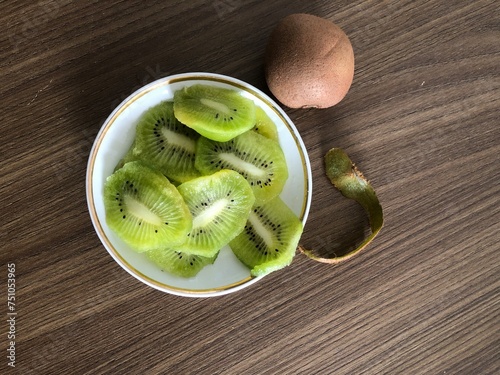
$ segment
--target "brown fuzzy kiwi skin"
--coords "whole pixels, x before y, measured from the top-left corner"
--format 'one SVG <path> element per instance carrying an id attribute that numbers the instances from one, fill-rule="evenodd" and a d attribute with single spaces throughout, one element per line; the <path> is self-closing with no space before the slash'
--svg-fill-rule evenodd
<path id="1" fill-rule="evenodd" d="M 352 83 L 354 75 L 354 52 L 349 39 L 342 29 L 327 19 L 308 14 L 292 14 L 282 19 L 270 35 L 265 54 L 265 69 L 266 81 L 270 90 L 277 100 L 286 106 L 292 108 L 327 108 L 337 104 L 345 97 Z"/>

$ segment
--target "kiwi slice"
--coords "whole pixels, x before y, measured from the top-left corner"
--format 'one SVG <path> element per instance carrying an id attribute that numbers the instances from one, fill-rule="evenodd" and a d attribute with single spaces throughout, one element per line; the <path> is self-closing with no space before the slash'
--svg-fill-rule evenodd
<path id="1" fill-rule="evenodd" d="M 194 166 L 196 141 L 199 136 L 195 131 L 180 123 L 174 116 L 172 102 L 163 102 L 147 110 L 137 125 L 135 145 L 133 152 L 133 157 L 144 161 L 150 164 L 159 170 L 170 179 L 175 181 L 184 182 L 201 175 Z"/>
<path id="2" fill-rule="evenodd" d="M 188 206 L 193 218 L 193 225 L 191 231 L 187 234 L 186 241 L 174 249 L 181 252 L 208 257 L 212 257 L 226 244 L 242 231 L 255 199 L 248 183 L 241 175 L 234 171 L 228 170 L 223 170 L 210 175 L 197 178 L 179 185 L 177 189 Z"/>
<path id="3" fill-rule="evenodd" d="M 236 90 L 210 86 L 199 84 L 195 84 L 184 88 L 175 92 L 174 97 L 174 112 L 177 119 L 184 124 L 195 130 L 200 134 L 210 139 L 223 142 L 227 141 L 244 132 L 251 129 L 255 123 L 255 105 L 253 101 L 242 96 L 240 92 Z"/>
<path id="4" fill-rule="evenodd" d="M 254 207 L 248 218 L 248 220 L 243 231 L 234 239 L 229 244 L 233 252 L 240 261 L 251 269 L 251 274 L 255 276 L 262 276 L 282 268 L 290 264 L 296 252 L 297 245 L 303 230 L 302 223 L 289 207 L 282 201 L 280 197 L 277 197 L 262 205 Z"/>
<path id="5" fill-rule="evenodd" d="M 147 252 L 146 254 L 149 259 L 163 270 L 177 276 L 186 277 L 186 278 L 193 277 L 202 269 L 207 265 L 213 264 L 217 257 L 217 255 L 210 257 L 206 257 L 188 254 L 167 248 L 162 248 L 160 249 L 155 249 Z"/>
<path id="6" fill-rule="evenodd" d="M 269 117 L 264 110 L 260 107 L 256 106 L 256 120 L 255 125 L 252 130 L 266 137 L 275 141 L 278 141 L 278 133 L 276 125 Z"/>
<path id="7" fill-rule="evenodd" d="M 189 210 L 182 197 L 177 190 L 164 175 L 139 161 L 133 161 L 126 164 L 107 178 L 104 187 L 104 202 L 107 224 L 120 238 L 136 251 L 141 252 L 168 245 L 173 246 L 184 241 L 187 234 L 191 228 L 192 220 Z"/>
<path id="8" fill-rule="evenodd" d="M 198 138 L 195 165 L 203 174 L 209 174 L 221 169 L 233 169 L 245 177 L 251 186 L 257 203 L 264 203 L 280 194 L 288 177 L 288 171 L 284 154 L 278 143 L 252 131 L 249 131 L 227 142 L 216 142 L 203 137 Z"/>

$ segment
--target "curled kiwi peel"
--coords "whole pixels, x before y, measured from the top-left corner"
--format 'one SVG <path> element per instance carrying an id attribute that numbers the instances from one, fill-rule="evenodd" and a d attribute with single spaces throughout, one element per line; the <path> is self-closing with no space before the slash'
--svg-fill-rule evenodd
<path id="1" fill-rule="evenodd" d="M 324 263 L 335 264 L 350 258 L 366 247 L 377 235 L 383 225 L 383 211 L 375 192 L 373 188 L 344 151 L 339 148 L 331 148 L 325 156 L 326 175 L 334 186 L 347 198 L 352 199 L 360 204 L 368 214 L 371 230 L 371 234 L 367 237 L 353 250 L 341 256 L 337 256 L 330 258 L 326 258 L 315 255 L 313 250 L 308 250 L 301 245 L 297 246 L 300 251 L 313 260 Z"/>

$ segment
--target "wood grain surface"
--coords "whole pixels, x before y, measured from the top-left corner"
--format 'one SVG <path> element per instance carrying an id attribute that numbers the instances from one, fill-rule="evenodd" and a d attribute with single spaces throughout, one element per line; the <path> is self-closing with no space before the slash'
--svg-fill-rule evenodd
<path id="1" fill-rule="evenodd" d="M 39 1 L 0 1 L 0 115 L 1 293 L 2 313 L 0 374 L 498 374 L 500 370 L 500 244 L 500 23 L 498 2 L 488 0 L 250 1 L 232 0 L 196 1 L 96 1 L 47 0 Z M 119 102 L 142 85 L 171 74 L 194 71 L 221 73 L 241 79 L 269 93 L 263 76 L 263 56 L 269 33 L 281 18 L 296 11 L 310 13 L 332 20 L 343 28 L 353 43 L 356 61 L 355 78 L 347 97 L 337 106 L 323 110 L 284 109 L 300 130 L 313 166 L 313 202 L 301 243 L 326 254 L 345 251 L 362 239 L 368 224 L 364 213 L 355 203 L 341 197 L 324 176 L 323 156 L 330 147 L 342 147 L 374 186 L 385 212 L 385 226 L 370 246 L 352 259 L 335 266 L 313 262 L 298 253 L 292 265 L 237 293 L 215 298 L 192 299 L 165 294 L 136 281 L 110 257 L 92 228 L 85 197 L 85 173 L 90 147 L 103 121 Z M 15 340 L 8 340 L 8 266 L 15 263 Z M 8 366 L 9 342 L 15 342 L 15 368 Z"/>

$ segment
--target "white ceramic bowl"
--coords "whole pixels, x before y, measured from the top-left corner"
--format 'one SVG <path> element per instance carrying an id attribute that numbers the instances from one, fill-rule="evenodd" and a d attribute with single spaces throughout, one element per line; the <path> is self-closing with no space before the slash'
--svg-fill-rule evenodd
<path id="1" fill-rule="evenodd" d="M 303 142 L 295 126 L 282 109 L 268 96 L 254 87 L 237 79 L 222 75 L 207 73 L 186 73 L 163 78 L 147 85 L 136 91 L 121 103 L 109 116 L 98 133 L 89 157 L 86 179 L 86 190 L 89 212 L 97 234 L 106 249 L 119 265 L 132 275 L 149 286 L 172 294 L 193 297 L 204 297 L 222 295 L 239 290 L 258 281 L 261 277 L 252 277 L 248 268 L 238 261 L 228 246 L 222 249 L 215 263 L 204 268 L 194 278 L 181 278 L 162 271 L 145 256 L 130 249 L 106 224 L 103 197 L 103 188 L 106 178 L 113 173 L 114 168 L 130 147 L 133 141 L 138 120 L 147 109 L 162 101 L 172 99 L 175 91 L 187 86 L 199 83 L 241 90 L 245 96 L 253 100 L 256 105 L 264 109 L 267 114 L 277 125 L 280 144 L 285 154 L 290 175 L 280 196 L 305 224 L 311 203 L 312 185 L 310 162 Z M 286 269 L 277 272 L 286 272 Z"/>

